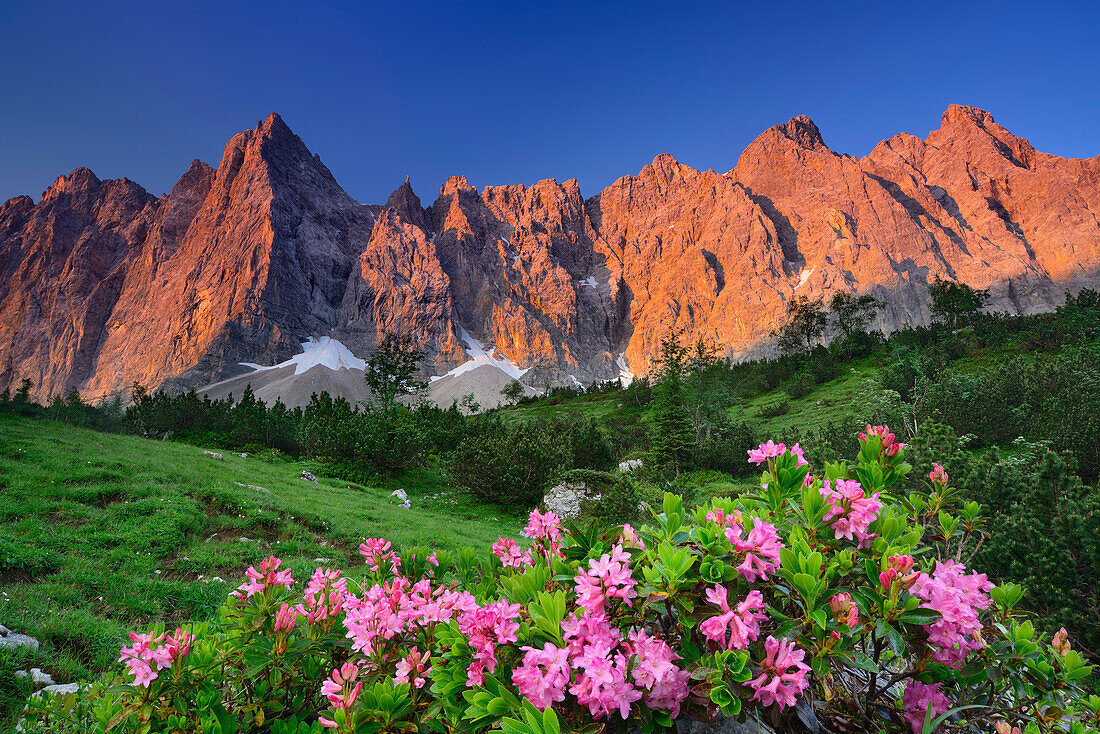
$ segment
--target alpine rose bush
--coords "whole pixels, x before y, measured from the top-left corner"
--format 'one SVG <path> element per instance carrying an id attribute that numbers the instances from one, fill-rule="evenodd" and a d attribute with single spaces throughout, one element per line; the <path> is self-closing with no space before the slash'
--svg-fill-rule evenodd
<path id="1" fill-rule="evenodd" d="M 363 564 L 349 572 L 317 567 L 301 590 L 279 558 L 267 557 L 226 602 L 215 624 L 134 632 L 119 656 L 126 672 L 89 689 L 72 705 L 47 700 L 30 705 L 22 723 L 29 732 L 270 732 L 277 734 L 504 731 L 508 734 L 545 734 L 672 730 L 677 718 L 757 717 L 781 731 L 1086 733 L 1100 731 L 1100 697 L 1089 693 L 1091 670 L 1063 629 L 1051 640 L 1038 639 L 1032 622 L 1014 609 L 1024 591 L 1014 584 L 997 585 L 965 564 L 982 538 L 976 504 L 962 502 L 937 464 L 922 489 L 902 496 L 898 484 L 910 471 L 904 448 L 886 426 L 866 426 L 858 457 L 811 470 L 801 448 L 768 442 L 747 453 L 763 472 L 758 491 L 687 510 L 678 496 L 668 493 L 648 524 L 637 527 L 564 526 L 553 513 L 533 511 L 520 541 L 502 537 L 483 553 L 428 554 L 428 549 L 395 549 L 382 537 L 363 540 Z"/>

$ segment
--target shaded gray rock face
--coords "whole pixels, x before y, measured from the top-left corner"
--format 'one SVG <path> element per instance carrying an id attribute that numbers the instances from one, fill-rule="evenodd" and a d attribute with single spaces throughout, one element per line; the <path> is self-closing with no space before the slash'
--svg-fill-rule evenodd
<path id="1" fill-rule="evenodd" d="M 926 138 L 900 133 L 861 158 L 835 153 L 810 119 L 800 116 L 762 132 L 727 173 L 694 170 L 665 155 L 585 200 L 575 180 L 475 189 L 462 177 L 450 178 L 426 207 L 406 180 L 382 205 L 359 205 L 341 189 L 327 168 L 275 113 L 230 140 L 216 169 L 195 160 L 168 195 L 157 198 L 127 179 L 102 181 L 83 167 L 57 179 L 37 202 L 24 195 L 0 205 L 0 390 L 30 378 L 39 401 L 74 388 L 93 400 L 121 391 L 135 381 L 150 388 L 181 389 L 244 375 L 243 362 L 274 365 L 297 353 L 309 337 L 332 335 L 364 359 L 389 332 L 410 337 L 426 353 L 425 374 L 439 376 L 467 360 L 476 342 L 525 369 L 529 384 L 571 384 L 615 377 L 623 370 L 645 375 L 664 338 L 679 330 L 687 340 L 713 340 L 735 357 L 764 353 L 793 297 L 828 298 L 837 291 L 874 294 L 886 303 L 874 326 L 886 331 L 928 321 L 928 287 L 940 277 L 991 290 L 991 309 L 1027 314 L 1060 306 L 1065 290 L 1100 284 L 1100 159 L 1066 159 L 1040 152 L 976 108 L 953 104 Z"/>

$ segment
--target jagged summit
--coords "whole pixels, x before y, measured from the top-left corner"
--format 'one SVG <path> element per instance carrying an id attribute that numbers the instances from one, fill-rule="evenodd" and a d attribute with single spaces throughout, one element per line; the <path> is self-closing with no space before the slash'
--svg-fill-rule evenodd
<path id="1" fill-rule="evenodd" d="M 777 131 L 803 148 L 812 149 L 828 149 L 817 126 L 811 118 L 805 115 L 798 115 L 781 125 L 775 126 Z"/>
<path id="2" fill-rule="evenodd" d="M 531 385 L 585 383 L 629 372 L 644 374 L 667 334 L 715 341 L 733 355 L 762 354 L 793 296 L 828 297 L 837 290 L 875 294 L 886 304 L 875 326 L 886 331 L 927 320 L 928 285 L 940 277 L 992 290 L 991 308 L 1029 313 L 1058 306 L 1066 288 L 1096 287 L 1100 278 L 1100 157 L 1077 161 L 1039 152 L 976 106 L 951 105 L 927 137 L 897 134 L 860 159 L 833 154 L 810 118 L 801 115 L 761 132 L 726 175 L 696 170 L 665 154 L 584 200 L 576 180 L 544 179 L 531 186 L 486 186 L 480 193 L 461 175 L 443 182 L 437 200 L 425 208 L 407 177 L 382 206 L 358 204 L 346 194 L 323 164 L 275 112 L 230 139 L 216 168 L 194 160 L 169 193 L 157 199 L 128 179 L 102 180 L 83 167 L 57 179 L 38 202 L 19 196 L 0 206 L 0 389 L 29 377 L 42 400 L 76 387 L 92 400 L 138 382 L 151 388 L 178 389 L 233 378 L 248 371 L 241 363 L 280 365 L 311 340 L 330 336 L 361 360 L 390 332 L 408 336 L 426 353 L 425 374 L 458 376 L 462 365 L 482 352 L 515 367 Z"/>

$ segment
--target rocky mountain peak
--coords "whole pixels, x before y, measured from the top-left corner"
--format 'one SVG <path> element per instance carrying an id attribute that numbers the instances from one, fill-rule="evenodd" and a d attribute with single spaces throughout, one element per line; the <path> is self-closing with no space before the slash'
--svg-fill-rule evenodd
<path id="1" fill-rule="evenodd" d="M 946 128 L 955 125 L 964 125 L 969 124 L 984 128 L 995 123 L 993 116 L 988 112 L 977 107 L 959 104 L 950 104 L 941 116 L 941 128 Z"/>
<path id="2" fill-rule="evenodd" d="M 990 308 L 1025 314 L 1059 306 L 1066 291 L 1100 284 L 1100 228 L 1091 212 L 1100 211 L 1100 159 L 1070 160 L 1037 152 L 978 108 L 952 104 L 929 136 L 895 135 L 861 159 L 831 153 L 813 121 L 801 115 L 761 133 L 726 177 L 684 165 L 667 153 L 583 201 L 575 179 L 476 189 L 463 176 L 450 177 L 428 211 L 406 179 L 380 207 L 356 203 L 276 113 L 230 139 L 217 171 L 195 160 L 169 194 L 157 200 L 128 179 L 101 181 L 85 168 L 56 179 L 39 204 L 24 196 L 0 206 L 0 389 L 29 377 L 39 398 L 76 388 L 93 401 L 137 381 L 151 388 L 174 389 L 202 385 L 245 372 L 241 363 L 276 364 L 294 355 L 308 339 L 331 334 L 362 360 L 388 332 L 411 335 L 427 355 L 426 372 L 450 374 L 482 348 L 525 372 L 527 384 L 573 384 L 646 371 L 668 333 L 714 341 L 733 357 L 764 356 L 793 296 L 828 299 L 834 292 L 873 293 L 886 304 L 873 327 L 885 332 L 928 321 L 928 284 L 945 277 L 991 291 Z"/>
<path id="3" fill-rule="evenodd" d="M 61 195 L 68 194 L 87 193 L 99 188 L 102 182 L 91 170 L 85 167 L 80 167 L 66 175 L 59 176 L 46 190 L 43 194 L 42 199 L 44 201 L 56 198 Z"/>
<path id="4" fill-rule="evenodd" d="M 463 191 L 476 193 L 476 188 L 469 184 L 465 176 L 450 176 L 440 188 L 440 197 L 446 197 L 452 194 Z"/>
<path id="5" fill-rule="evenodd" d="M 805 115 L 793 116 L 789 121 L 773 128 L 785 137 L 793 141 L 801 147 L 812 150 L 819 149 L 829 150 L 818 128 L 811 118 Z"/>
<path id="6" fill-rule="evenodd" d="M 426 230 L 428 227 L 426 214 L 421 201 L 413 190 L 408 175 L 405 180 L 389 197 L 384 209 L 394 211 L 405 221 Z"/>

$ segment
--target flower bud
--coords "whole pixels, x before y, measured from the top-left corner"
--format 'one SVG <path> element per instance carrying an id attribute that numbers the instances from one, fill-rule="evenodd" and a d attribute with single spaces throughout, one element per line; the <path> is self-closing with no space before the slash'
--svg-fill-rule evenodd
<path id="1" fill-rule="evenodd" d="M 888 568 L 887 570 L 880 573 L 880 583 L 883 590 L 889 592 L 893 585 L 893 583 L 898 577 L 898 573 L 896 569 L 892 568 Z"/>
<path id="2" fill-rule="evenodd" d="M 930 481 L 934 483 L 938 483 L 942 486 L 947 486 L 949 479 L 948 475 L 942 466 L 936 463 L 933 463 L 933 469 L 929 474 Z"/>
<path id="3" fill-rule="evenodd" d="M 906 574 L 910 572 L 914 565 L 914 558 L 910 555 L 900 555 L 896 554 L 890 556 L 888 560 L 888 567 L 894 569 L 900 574 Z"/>
<path id="4" fill-rule="evenodd" d="M 1052 643 L 1052 647 L 1058 655 L 1064 655 L 1071 650 L 1066 629 L 1062 626 L 1054 636 Z"/>

